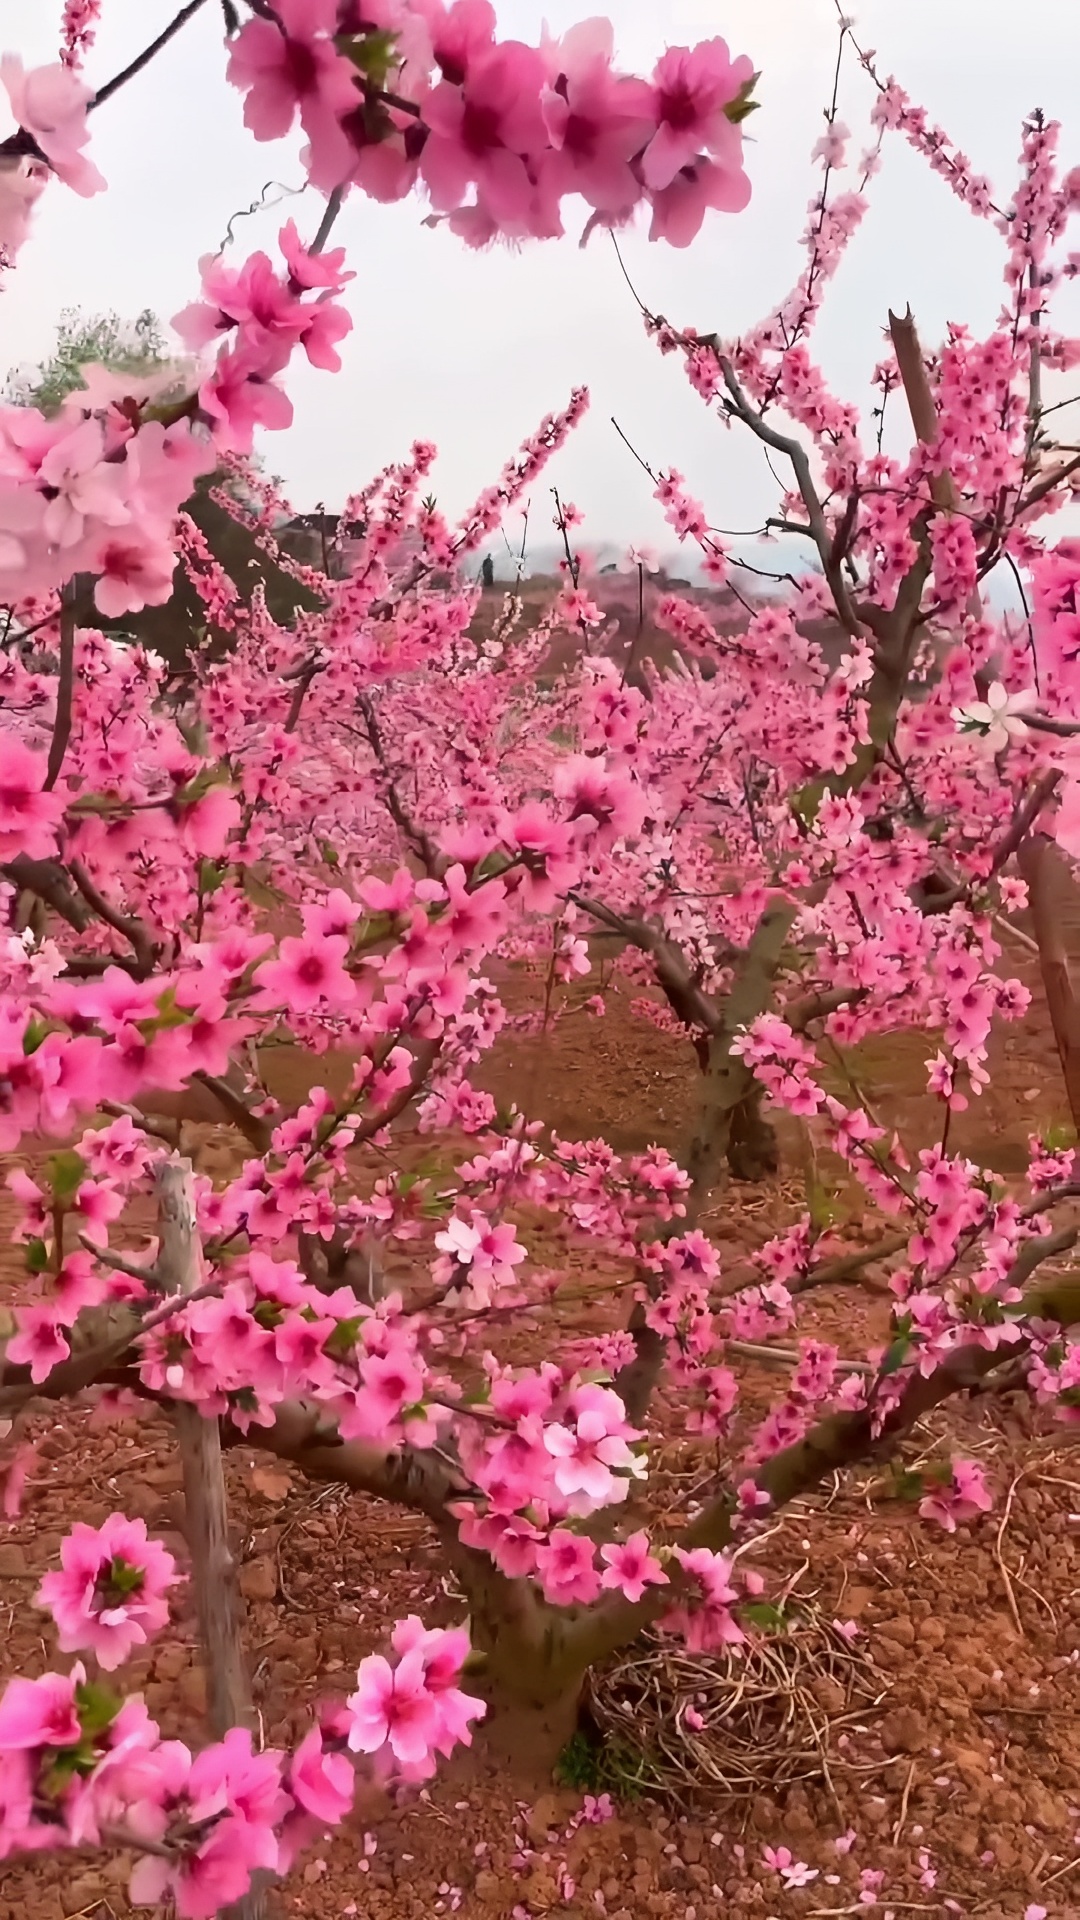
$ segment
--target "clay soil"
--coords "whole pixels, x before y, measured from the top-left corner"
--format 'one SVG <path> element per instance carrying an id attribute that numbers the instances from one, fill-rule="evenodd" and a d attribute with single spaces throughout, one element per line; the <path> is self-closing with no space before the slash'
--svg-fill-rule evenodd
<path id="1" fill-rule="evenodd" d="M 368 1791 L 347 1827 L 310 1854 L 268 1903 L 274 1918 L 412 1920 L 450 1913 L 486 1920 L 546 1915 L 697 1920 L 729 1913 L 758 1918 L 851 1913 L 1024 1915 L 1029 1905 L 1057 1920 L 1080 1913 L 1080 1472 L 1068 1431 L 1014 1400 L 982 1399 L 950 1410 L 911 1436 L 909 1463 L 954 1446 L 984 1463 L 998 1495 L 994 1512 L 954 1539 L 922 1525 L 879 1469 L 828 1487 L 788 1512 L 752 1555 L 767 1584 L 854 1626 L 879 1668 L 886 1697 L 834 1746 L 828 1780 L 685 1810 L 645 1798 L 624 1798 L 600 1825 L 582 1820 L 583 1792 L 560 1786 L 519 1746 L 513 1770 L 483 1742 L 398 1806 Z M 381 1644 L 387 1623 L 411 1611 L 444 1622 L 461 1615 L 426 1523 L 335 1487 L 313 1488 L 273 1461 L 237 1452 L 228 1461 L 229 1491 L 260 1728 L 268 1744 L 292 1738 L 319 1692 L 345 1687 L 360 1657 Z M 182 1554 L 180 1471 L 167 1423 L 154 1416 L 98 1427 L 81 1407 L 37 1426 L 41 1454 L 21 1519 L 0 1529 L 0 1673 L 40 1671 L 52 1658 L 30 1598 L 73 1519 L 99 1522 L 115 1508 L 143 1517 Z M 682 1144 L 695 1087 L 692 1052 L 632 1011 L 630 991 L 614 987 L 603 1020 L 571 1012 L 543 1039 L 507 1032 L 489 1069 L 492 1088 L 570 1137 L 602 1136 L 620 1149 Z M 1007 1177 L 1021 1169 L 1028 1133 L 1064 1117 L 1059 1068 L 1038 995 L 1029 1019 L 999 1042 L 991 1091 L 962 1120 L 953 1142 Z M 87 1855 L 0 1867 L 0 1920 L 127 1920 L 126 1861 Z M 181 1601 L 172 1630 L 131 1674 L 169 1732 L 200 1741 L 205 1690 L 190 1609 Z M 716 1193 L 707 1224 L 731 1264 L 799 1209 L 802 1142 L 789 1135 L 780 1179 Z M 684 1434 L 677 1402 L 659 1402 L 651 1424 L 654 1511 L 672 1525 L 700 1495 L 716 1456 Z M 930 1137 L 922 1036 L 882 1044 L 858 1069 L 882 1116 L 902 1122 L 918 1144 Z M 851 1290 L 814 1305 L 811 1326 L 856 1352 L 883 1319 L 881 1296 Z M 786 1887 L 763 1853 L 782 1845 L 807 1869 L 806 1885 Z M 510 1348 L 520 1360 L 538 1358 L 551 1336 L 525 1326 Z M 224 1165 L 235 1148 L 224 1135 L 205 1146 L 209 1170 Z M 777 1374 L 749 1377 L 750 1401 L 766 1404 Z M 20 1287 L 18 1254 L 3 1253 L 6 1298 Z M 519 976 L 511 994 L 519 1010 L 535 1003 L 536 984 Z M 274 1077 L 301 1079 L 302 1064 L 281 1060 Z M 577 1249 L 585 1289 L 598 1276 Z M 5 1203 L 0 1239 L 7 1249 L 12 1210 Z"/>

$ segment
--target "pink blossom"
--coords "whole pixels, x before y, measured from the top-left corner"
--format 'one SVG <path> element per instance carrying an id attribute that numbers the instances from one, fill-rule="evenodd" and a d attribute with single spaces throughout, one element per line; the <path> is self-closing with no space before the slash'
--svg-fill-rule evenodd
<path id="1" fill-rule="evenodd" d="M 593 1542 L 566 1529 L 557 1528 L 551 1534 L 548 1542 L 539 1548 L 537 1554 L 537 1568 L 545 1596 L 553 1605 L 590 1604 L 596 1597 L 602 1585 L 594 1567 L 595 1548 Z"/>
<path id="2" fill-rule="evenodd" d="M 282 1004 L 296 1012 L 306 1012 L 321 1004 L 339 1009 L 349 1004 L 355 997 L 355 988 L 343 964 L 349 953 L 349 941 L 343 935 L 288 937 L 281 939 L 277 960 L 265 960 L 256 969 L 254 976 L 264 1005 Z"/>
<path id="3" fill-rule="evenodd" d="M 351 1717 L 348 1743 L 353 1752 L 376 1753 L 387 1744 L 398 1761 L 410 1765 L 426 1763 L 440 1733 L 440 1718 L 436 1699 L 428 1684 L 423 1656 L 418 1647 L 401 1656 L 394 1668 L 382 1655 L 371 1655 L 361 1661 L 357 1675 L 357 1689 L 347 1702 Z"/>
<path id="4" fill-rule="evenodd" d="M 5 88 L 15 121 L 37 142 L 56 175 L 81 196 L 90 196 L 106 187 L 104 179 L 82 151 L 89 137 L 85 113 L 93 92 L 62 62 L 26 71 L 19 56 L 8 52 L 0 56 L 0 80 Z"/>
<path id="5" fill-rule="evenodd" d="M 60 1546 L 62 1571 L 45 1574 L 35 1600 L 53 1614 L 62 1652 L 89 1650 L 107 1672 L 128 1660 L 134 1647 L 142 1645 L 168 1622 L 169 1612 L 165 1593 L 179 1578 L 173 1557 L 160 1543 L 148 1539 L 145 1522 L 113 1514 L 98 1529 L 77 1521 Z"/>
<path id="6" fill-rule="evenodd" d="M 323 1826 L 339 1825 L 352 1806 L 355 1790 L 355 1770 L 346 1755 L 326 1751 L 321 1730 L 313 1726 L 293 1755 L 289 1772 L 289 1789 L 302 1808 Z"/>
<path id="7" fill-rule="evenodd" d="M 65 809 L 62 795 L 43 791 L 47 768 L 47 755 L 32 751 L 9 733 L 0 735 L 0 857 L 10 859 L 20 852 L 34 859 L 47 858 L 55 850 L 56 838 L 55 829 Z"/>
<path id="8" fill-rule="evenodd" d="M 337 0 L 276 0 L 275 9 L 281 28 L 262 18 L 249 18 L 231 42 L 227 78 L 245 92 L 244 121 L 259 141 L 279 139 L 289 134 L 298 113 L 310 145 L 309 178 L 324 193 L 346 180 L 354 163 L 353 150 L 340 121 L 359 103 L 351 63 L 336 50 L 333 38 L 337 25 Z"/>
<path id="9" fill-rule="evenodd" d="M 37 1680 L 10 1679 L 0 1697 L 0 1754 L 7 1750 L 30 1751 L 43 1747 L 72 1747 L 79 1743 L 81 1734 L 74 1692 L 76 1680 L 82 1677 L 82 1669 L 76 1668 L 71 1675 L 46 1674 Z"/>
<path id="10" fill-rule="evenodd" d="M 238 1901 L 249 1888 L 252 1873 L 259 1868 L 275 1868 L 277 1861 L 277 1848 L 272 1831 L 240 1819 L 219 1819 L 206 1838 L 190 1846 L 173 1860 L 155 1855 L 143 1855 L 135 1865 L 128 1885 L 128 1896 L 134 1906 L 157 1906 L 171 1893 L 179 1920 L 212 1920 L 222 1909 Z"/>
<path id="11" fill-rule="evenodd" d="M 641 1600 L 649 1584 L 668 1584 L 668 1578 L 659 1561 L 650 1554 L 648 1536 L 644 1531 L 637 1531 L 621 1543 L 601 1545 L 600 1558 L 607 1563 L 600 1582 L 601 1587 L 620 1591 L 632 1605 Z"/>
<path id="12" fill-rule="evenodd" d="M 459 84 L 439 80 L 423 104 L 423 117 L 430 131 L 421 156 L 420 171 L 435 207 L 446 212 L 460 206 L 469 185 L 476 185 L 498 223 L 516 224 L 526 219 L 532 191 L 523 156 L 542 149 L 547 142 L 538 98 L 544 74 L 539 53 L 518 42 L 506 42 L 472 61 Z"/>
<path id="13" fill-rule="evenodd" d="M 7 1342 L 6 1359 L 14 1366 L 29 1365 L 32 1383 L 38 1384 L 48 1378 L 54 1367 L 66 1359 L 70 1350 L 69 1343 L 61 1329 L 57 1310 L 54 1305 L 30 1306 L 19 1309 L 16 1334 Z"/>
<path id="14" fill-rule="evenodd" d="M 938 1486 L 920 1502 L 918 1511 L 921 1517 L 934 1520 L 948 1532 L 954 1532 L 959 1524 L 965 1524 L 976 1518 L 979 1513 L 989 1511 L 994 1503 L 986 1485 L 984 1469 L 974 1462 L 957 1458 L 952 1461 L 950 1481 Z"/>
<path id="15" fill-rule="evenodd" d="M 577 1495 L 582 1497 L 581 1511 L 588 1511 L 601 1504 L 624 1497 L 628 1490 L 628 1477 L 644 1470 L 619 1432 L 610 1430 L 608 1415 L 602 1411 L 586 1408 L 577 1414 L 574 1427 L 555 1422 L 544 1429 L 544 1445 L 555 1460 L 554 1477 L 560 1492 L 573 1501 Z M 619 1426 L 626 1424 L 620 1417 Z"/>
<path id="16" fill-rule="evenodd" d="M 14 261 L 29 234 L 33 209 L 48 183 L 49 169 L 45 163 L 26 157 L 21 157 L 13 162 L 0 167 L 0 245 L 10 262 Z M 19 564 L 25 564 L 25 549 L 22 558 Z"/>
<path id="17" fill-rule="evenodd" d="M 741 174 L 742 137 L 726 111 L 753 79 L 753 63 L 745 56 L 732 62 L 726 42 L 717 37 L 693 48 L 670 47 L 654 68 L 652 108 L 658 125 L 643 154 L 642 169 L 647 187 L 658 192 L 670 187 L 680 170 L 695 161 L 704 148 L 733 177 Z"/>

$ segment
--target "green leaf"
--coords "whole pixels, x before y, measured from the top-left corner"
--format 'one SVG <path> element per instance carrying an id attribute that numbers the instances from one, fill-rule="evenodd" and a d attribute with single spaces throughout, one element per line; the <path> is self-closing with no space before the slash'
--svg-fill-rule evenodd
<path id="1" fill-rule="evenodd" d="M 281 1324 L 284 1318 L 284 1312 L 280 1305 L 271 1299 L 264 1298 L 259 1300 L 251 1311 L 252 1317 L 260 1327 L 266 1330 L 274 1330 Z"/>
<path id="2" fill-rule="evenodd" d="M 198 878 L 199 892 L 205 896 L 214 894 L 222 887 L 227 876 L 227 867 L 221 863 L 204 858 L 200 861 Z"/>
<path id="3" fill-rule="evenodd" d="M 825 781 L 816 781 L 807 784 L 793 795 L 790 802 L 792 812 L 808 827 L 813 825 L 826 791 Z"/>
<path id="4" fill-rule="evenodd" d="M 54 1200 L 58 1206 L 66 1206 L 72 1200 L 85 1178 L 87 1170 L 86 1163 L 80 1154 L 73 1149 L 65 1149 L 51 1156 L 46 1164 L 46 1177 L 50 1185 Z"/>
<path id="5" fill-rule="evenodd" d="M 201 718 L 197 717 L 186 718 L 178 717 L 175 723 L 190 753 L 196 758 L 203 759 L 207 751 L 207 738 L 204 724 Z"/>
<path id="6" fill-rule="evenodd" d="M 880 1370 L 882 1377 L 887 1377 L 901 1370 L 907 1360 L 912 1348 L 912 1342 L 908 1334 L 903 1334 L 892 1341 L 882 1361 Z"/>
<path id="7" fill-rule="evenodd" d="M 881 1377 L 886 1377 L 900 1370 L 906 1362 L 914 1348 L 913 1331 L 913 1321 L 910 1312 L 894 1317 L 894 1331 L 892 1343 L 887 1350 L 881 1365 Z"/>
<path id="8" fill-rule="evenodd" d="M 257 878 L 249 868 L 244 868 L 241 873 L 241 884 L 243 892 L 254 905 L 266 908 L 274 908 L 286 904 L 284 895 Z"/>
<path id="9" fill-rule="evenodd" d="M 121 1557 L 114 1557 L 110 1564 L 107 1577 L 110 1588 L 117 1594 L 128 1595 L 138 1592 L 143 1587 L 145 1576 L 144 1569 L 128 1562 Z"/>
<path id="10" fill-rule="evenodd" d="M 48 1270 L 50 1263 L 49 1249 L 45 1241 L 38 1236 L 27 1243 L 25 1254 L 25 1261 L 28 1272 L 34 1275 L 38 1275 Z"/>
<path id="11" fill-rule="evenodd" d="M 361 39 L 342 39 L 336 43 L 374 88 L 383 88 L 391 72 L 397 65 L 396 52 L 397 34 L 388 30 L 377 30 L 366 33 Z"/>
<path id="12" fill-rule="evenodd" d="M 733 125 L 739 125 L 754 111 L 758 109 L 760 103 L 752 98 L 753 91 L 761 76 L 757 71 L 743 86 L 735 97 L 724 109 L 725 115 Z"/>
<path id="13" fill-rule="evenodd" d="M 501 874 L 513 865 L 513 858 L 503 850 L 495 849 L 486 855 L 475 869 L 474 878 L 478 881 L 485 881 Z"/>
<path id="14" fill-rule="evenodd" d="M 75 800 L 69 804 L 69 812 L 76 814 L 89 814 L 102 816 L 115 813 L 126 814 L 131 810 L 120 800 L 119 796 L 102 793 L 79 793 Z"/>
<path id="15" fill-rule="evenodd" d="M 374 912 L 355 924 L 352 939 L 354 950 L 376 944 L 392 935 L 395 925 L 395 916 L 386 912 Z"/>
<path id="16" fill-rule="evenodd" d="M 108 1729 L 120 1711 L 122 1702 L 110 1689 L 98 1682 L 84 1682 L 76 1685 L 74 1695 L 75 1705 L 84 1739 L 92 1742 Z"/>
<path id="17" fill-rule="evenodd" d="M 340 865 L 340 860 L 337 850 L 328 840 L 320 839 L 319 844 L 321 855 L 326 865 L 335 871 Z"/>
<path id="18" fill-rule="evenodd" d="M 892 1491 L 893 1497 L 913 1504 L 922 1498 L 925 1492 L 925 1478 L 922 1472 L 912 1469 L 907 1469 L 897 1465 L 892 1469 Z"/>
<path id="19" fill-rule="evenodd" d="M 806 1191 L 807 1207 L 812 1225 L 819 1233 L 834 1225 L 838 1216 L 838 1211 L 833 1198 L 828 1189 L 819 1183 L 813 1174 L 807 1174 Z"/>
<path id="20" fill-rule="evenodd" d="M 230 784 L 230 773 L 222 762 L 214 766 L 205 767 L 189 781 L 176 790 L 172 798 L 172 806 L 183 811 L 197 804 L 214 788 Z"/>
<path id="21" fill-rule="evenodd" d="M 782 1604 L 774 1604 L 766 1602 L 753 1602 L 743 1606 L 740 1610 L 740 1616 L 744 1622 L 765 1632 L 785 1631 L 787 1624 L 785 1610 Z"/>
<path id="22" fill-rule="evenodd" d="M 50 1030 L 48 1023 L 36 1017 L 32 1017 L 28 1022 L 23 1034 L 22 1045 L 23 1054 L 28 1057 L 33 1055 L 39 1049 Z"/>
<path id="23" fill-rule="evenodd" d="M 338 1322 L 324 1342 L 323 1351 L 334 1358 L 345 1359 L 351 1356 L 358 1343 L 363 1323 L 361 1316 L 355 1316 Z"/>

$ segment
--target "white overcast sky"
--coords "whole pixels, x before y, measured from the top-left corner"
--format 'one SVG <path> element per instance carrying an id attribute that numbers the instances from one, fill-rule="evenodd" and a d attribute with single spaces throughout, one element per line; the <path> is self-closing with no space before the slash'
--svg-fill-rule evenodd
<path id="1" fill-rule="evenodd" d="M 749 527 L 773 509 L 777 490 L 757 451 L 723 430 L 646 338 L 603 235 L 581 252 L 575 240 L 585 213 L 572 203 L 565 241 L 475 255 L 446 233 L 424 229 L 419 200 L 386 209 L 354 196 L 335 230 L 358 276 L 346 292 L 355 323 L 338 377 L 296 367 L 290 378 L 297 423 L 289 433 L 264 436 L 263 452 L 300 510 L 322 500 L 333 506 L 421 435 L 440 445 L 436 490 L 446 510 L 462 509 L 547 409 L 560 405 L 575 382 L 592 388 L 592 412 L 553 475 L 587 515 L 585 540 L 668 539 L 647 480 L 611 431 L 612 413 L 653 466 L 680 466 L 720 527 Z M 225 83 L 220 10 L 212 0 L 155 63 L 94 116 L 92 151 L 110 191 L 85 202 L 54 183 L 39 204 L 34 234 L 0 300 L 0 371 L 41 357 L 63 306 L 132 315 L 148 305 L 166 320 L 197 292 L 197 259 L 218 247 L 230 215 L 258 197 L 266 181 L 298 182 L 296 148 L 257 146 L 242 126 L 242 97 Z M 647 302 L 673 320 L 730 335 L 759 318 L 788 288 L 800 267 L 798 241 L 816 174 L 808 162 L 830 90 L 836 43 L 834 0 L 608 0 L 623 65 L 646 70 L 663 47 L 720 33 L 762 71 L 749 155 L 754 199 L 742 217 L 709 216 L 699 242 L 684 255 L 636 235 L 625 240 L 626 261 Z M 991 178 L 1004 202 L 1013 190 L 1022 115 L 1037 105 L 1064 122 L 1066 164 L 1080 163 L 1080 7 L 1075 0 L 908 0 L 850 0 L 861 38 Z M 911 303 L 925 340 L 937 341 L 950 320 L 989 332 L 1001 301 L 1001 240 L 976 222 L 894 135 L 871 191 L 872 208 L 831 292 L 817 343 L 834 390 L 862 401 L 888 307 Z M 177 0 L 104 0 L 103 25 L 87 72 L 100 84 L 171 19 Z M 54 57 L 61 0 L 0 0 L 0 44 L 35 64 Z M 535 39 L 545 18 L 556 31 L 591 11 L 587 0 L 497 0 L 502 34 Z M 271 241 L 288 213 L 313 234 L 321 206 L 313 194 L 237 224 L 236 256 Z M 871 89 L 849 52 L 840 105 L 857 155 L 865 143 Z"/>

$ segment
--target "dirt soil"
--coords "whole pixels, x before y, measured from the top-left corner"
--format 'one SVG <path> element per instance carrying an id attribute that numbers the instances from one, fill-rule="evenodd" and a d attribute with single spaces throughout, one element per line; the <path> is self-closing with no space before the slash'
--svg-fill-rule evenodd
<path id="1" fill-rule="evenodd" d="M 516 1778 L 478 1746 L 398 1805 L 368 1792 L 347 1827 L 308 1856 L 268 1904 L 275 1918 L 414 1920 L 451 1912 L 476 1920 L 747 1916 L 854 1914 L 1080 1915 L 1080 1473 L 1070 1433 L 1012 1399 L 953 1408 L 913 1434 L 905 1458 L 924 1459 L 950 1442 L 985 1465 L 998 1497 L 994 1511 L 954 1539 L 922 1525 L 880 1471 L 828 1487 L 789 1510 L 752 1554 L 770 1592 L 816 1603 L 874 1654 L 886 1697 L 834 1744 L 827 1778 L 742 1802 L 678 1808 L 629 1797 L 598 1822 L 583 1818 L 583 1793 L 555 1786 L 521 1754 Z M 461 1616 L 427 1523 L 334 1487 L 314 1489 L 279 1464 L 235 1452 L 227 1468 L 259 1723 L 268 1745 L 296 1735 L 318 1693 L 346 1686 L 359 1658 L 381 1645 L 386 1623 L 411 1611 L 440 1622 Z M 98 1523 L 117 1507 L 146 1521 L 182 1554 L 180 1468 L 167 1424 L 155 1415 L 99 1428 L 86 1410 L 68 1409 L 40 1432 L 40 1461 L 20 1519 L 0 1528 L 0 1676 L 52 1664 L 30 1597 L 74 1518 Z M 544 1039 L 507 1032 L 489 1069 L 492 1088 L 571 1137 L 603 1136 L 619 1149 L 681 1144 L 695 1089 L 692 1051 L 631 1011 L 632 992 L 613 987 L 603 1020 L 572 1012 Z M 1029 1132 L 1065 1117 L 1058 1062 L 1038 996 L 1028 1020 L 999 1043 L 991 1089 L 958 1124 L 953 1143 L 1006 1176 L 1021 1169 Z M 5 1864 L 0 1875 L 0 1920 L 127 1920 L 127 1861 L 88 1855 Z M 172 1734 L 202 1739 L 204 1688 L 191 1609 L 181 1601 L 172 1630 L 124 1674 Z M 732 1261 L 799 1208 L 801 1140 L 789 1134 L 781 1180 L 717 1193 L 707 1224 Z M 713 1448 L 684 1435 L 677 1403 L 664 1399 L 654 1411 L 652 1503 L 670 1524 L 688 1509 L 714 1464 Z M 890 1041 L 858 1065 L 880 1113 L 928 1140 L 932 1112 L 922 1093 L 926 1040 Z M 881 1298 L 851 1290 L 814 1308 L 813 1326 L 856 1351 L 882 1319 Z M 782 1846 L 805 1868 L 782 1879 L 764 1853 Z M 0 1293 L 18 1293 L 20 1262 L 4 1250 Z M 519 978 L 512 997 L 519 1010 L 536 1004 L 536 984 Z M 536 1359 L 543 1336 L 523 1328 L 517 1358 Z M 774 1394 L 777 1375 L 749 1378 L 751 1401 Z M 3 1196 L 0 1241 L 6 1250 L 11 1209 Z M 275 1080 L 303 1069 L 280 1061 Z"/>

